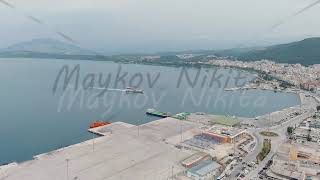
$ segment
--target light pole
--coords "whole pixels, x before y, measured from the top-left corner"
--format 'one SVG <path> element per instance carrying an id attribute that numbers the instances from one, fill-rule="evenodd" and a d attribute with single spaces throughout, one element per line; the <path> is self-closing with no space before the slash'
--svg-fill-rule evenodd
<path id="1" fill-rule="evenodd" d="M 140 131 L 141 119 L 140 122 L 137 126 L 138 132 L 138 138 L 140 135 Z"/>
<path id="2" fill-rule="evenodd" d="M 182 135 L 182 120 L 180 120 L 180 143 L 182 143 L 182 138 L 183 140 Z"/>
<path id="3" fill-rule="evenodd" d="M 95 135 L 93 131 L 92 133 L 92 150 L 94 153 L 94 149 L 95 143 L 94 145 L 95 141 L 94 143 Z M 94 124 L 94 121 L 91 123 Z"/>
<path id="4" fill-rule="evenodd" d="M 95 145 L 95 140 L 94 142 L 95 138 L 95 134 L 93 132 L 92 143 L 92 149 L 94 153 Z"/>
<path id="5" fill-rule="evenodd" d="M 236 144 L 235 139 L 233 139 L 234 149 L 234 158 L 236 155 Z"/>
<path id="6" fill-rule="evenodd" d="M 270 122 L 273 126 L 273 122 L 271 122 L 271 111 L 269 114 L 269 124 Z M 270 132 L 270 127 L 269 125 L 267 131 Z"/>
<path id="7" fill-rule="evenodd" d="M 69 161 L 71 160 L 67 159 L 66 158 L 66 162 L 67 174 L 67 180 L 69 180 Z"/>
<path id="8" fill-rule="evenodd" d="M 174 165 L 173 167 L 172 165 L 172 180 L 174 179 L 173 174 Z"/>

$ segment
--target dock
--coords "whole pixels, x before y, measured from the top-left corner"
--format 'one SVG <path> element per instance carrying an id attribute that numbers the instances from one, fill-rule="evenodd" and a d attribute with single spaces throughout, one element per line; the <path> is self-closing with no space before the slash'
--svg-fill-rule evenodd
<path id="1" fill-rule="evenodd" d="M 182 121 L 170 117 L 138 126 L 122 123 L 113 123 L 112 125 L 91 130 L 92 132 L 99 133 L 103 136 L 77 144 L 54 151 L 35 156 L 33 160 L 5 167 L 0 167 L 0 179 L 11 180 L 33 180 L 37 179 L 46 180 L 65 180 L 69 179 L 88 180 L 108 180 L 129 179 L 133 180 L 150 179 L 170 179 L 172 175 L 183 171 L 184 167 L 176 163 L 190 156 L 190 152 L 186 151 L 182 151 L 167 143 L 162 140 L 172 137 L 178 136 L 182 132 L 187 132 L 196 127 L 192 122 Z M 112 129 L 112 133 L 105 129 Z"/>
<path id="2" fill-rule="evenodd" d="M 113 131 L 115 130 L 122 129 L 122 127 L 126 127 L 128 128 L 135 127 L 135 125 L 130 124 L 122 122 L 116 122 L 106 125 L 94 128 L 90 128 L 87 130 L 91 133 L 95 134 L 99 136 L 104 136 L 112 134 Z"/>
<path id="3" fill-rule="evenodd" d="M 228 91 L 233 91 L 244 90 L 257 89 L 257 87 L 236 87 L 232 88 L 226 88 L 223 90 Z"/>

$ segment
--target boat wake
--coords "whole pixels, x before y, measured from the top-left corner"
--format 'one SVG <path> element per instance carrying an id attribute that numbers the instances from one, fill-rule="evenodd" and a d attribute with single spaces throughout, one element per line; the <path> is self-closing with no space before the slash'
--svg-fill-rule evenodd
<path id="1" fill-rule="evenodd" d="M 107 88 L 93 87 L 91 89 L 102 90 L 113 91 L 117 91 L 124 92 L 127 90 L 125 89 L 121 89 Z"/>
<path id="2" fill-rule="evenodd" d="M 102 90 L 111 91 L 115 91 L 124 92 L 128 94 L 133 94 L 131 93 L 136 94 L 143 94 L 144 92 L 143 90 L 134 88 L 135 87 L 127 87 L 126 89 L 122 89 L 106 88 L 97 87 L 93 87 L 90 89 Z"/>

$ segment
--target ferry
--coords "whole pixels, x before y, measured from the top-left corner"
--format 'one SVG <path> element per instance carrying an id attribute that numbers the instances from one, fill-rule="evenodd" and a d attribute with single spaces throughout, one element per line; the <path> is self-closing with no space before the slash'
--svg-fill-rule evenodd
<path id="1" fill-rule="evenodd" d="M 172 114 L 168 112 L 164 112 L 158 111 L 154 109 L 147 109 L 146 113 L 147 115 L 151 115 L 161 117 L 163 118 L 172 116 Z"/>
<path id="2" fill-rule="evenodd" d="M 125 93 L 138 93 L 142 94 L 145 92 L 143 90 L 135 88 L 136 87 L 127 87 L 125 91 L 127 92 Z"/>

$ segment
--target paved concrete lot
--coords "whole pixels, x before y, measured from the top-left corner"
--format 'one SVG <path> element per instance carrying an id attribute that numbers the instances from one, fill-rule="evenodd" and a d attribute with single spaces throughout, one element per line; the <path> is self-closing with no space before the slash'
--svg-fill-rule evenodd
<path id="1" fill-rule="evenodd" d="M 55 151 L 37 156 L 35 160 L 28 161 L 8 168 L 1 167 L 0 172 L 0 180 L 62 180 L 66 179 L 73 180 L 110 180 L 129 179 L 133 180 L 154 179 L 166 179 L 179 172 L 183 171 L 183 167 L 179 165 L 179 162 L 189 156 L 190 152 L 180 150 L 169 144 L 165 143 L 164 139 L 173 136 L 180 134 L 182 129 L 183 132 L 188 131 L 195 127 L 193 123 L 167 118 L 162 120 L 149 123 L 139 127 L 135 126 L 124 126 L 121 128 L 117 124 L 117 130 L 113 130 L 111 134 Z"/>

